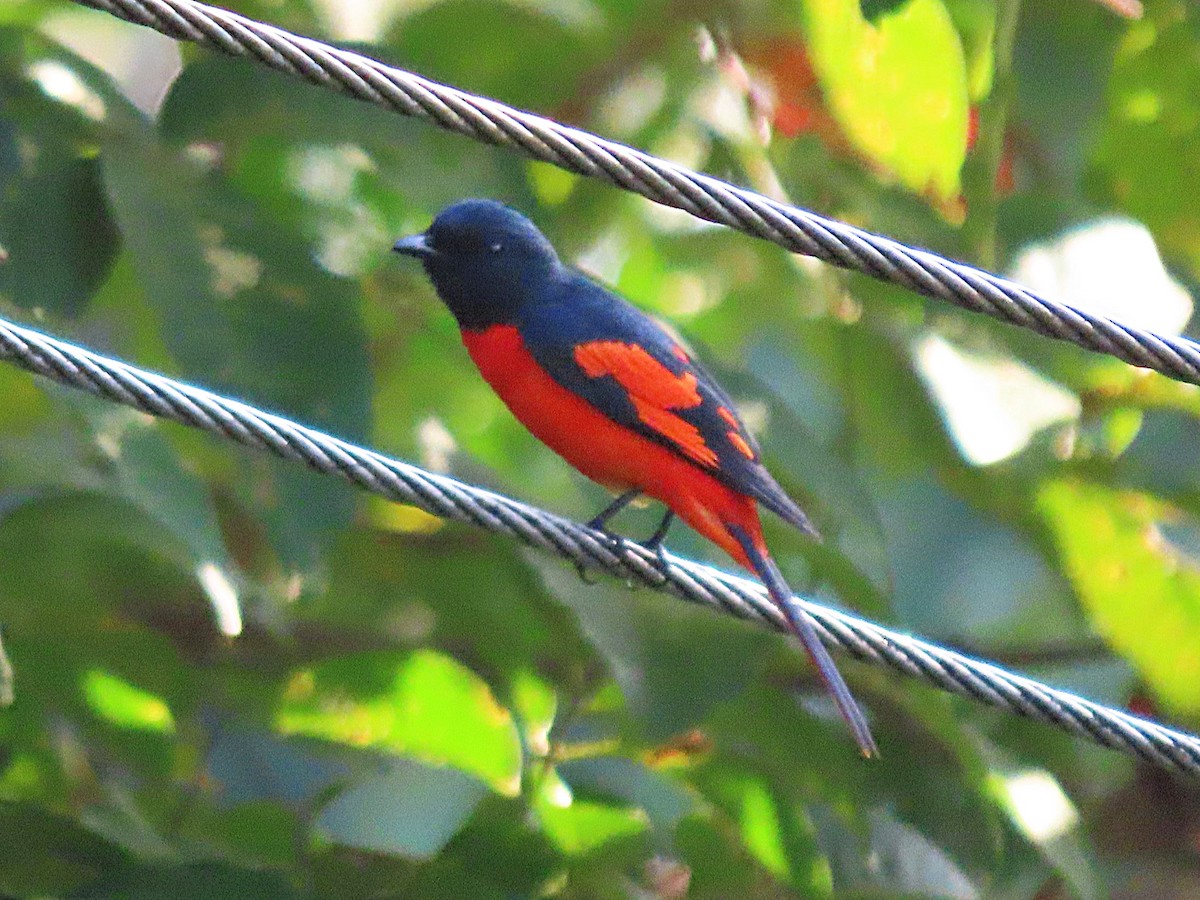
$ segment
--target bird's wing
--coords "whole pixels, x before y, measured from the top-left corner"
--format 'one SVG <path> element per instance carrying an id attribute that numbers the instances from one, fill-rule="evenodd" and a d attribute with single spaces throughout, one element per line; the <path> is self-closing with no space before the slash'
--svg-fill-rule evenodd
<path id="1" fill-rule="evenodd" d="M 518 323 L 527 349 L 551 377 L 612 420 L 657 442 L 740 492 L 754 497 L 790 524 L 814 536 L 818 534 L 803 511 L 791 500 L 761 463 L 759 447 L 742 422 L 731 400 L 709 374 L 660 326 L 635 307 L 581 275 L 570 282 L 562 303 L 540 304 Z"/>

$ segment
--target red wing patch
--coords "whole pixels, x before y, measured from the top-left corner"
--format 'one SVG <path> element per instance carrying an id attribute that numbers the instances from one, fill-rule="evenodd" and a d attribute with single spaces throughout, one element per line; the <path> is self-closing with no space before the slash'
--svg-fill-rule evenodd
<path id="1" fill-rule="evenodd" d="M 737 450 L 750 460 L 754 461 L 756 457 L 754 450 L 738 431 L 732 430 L 726 433 L 729 440 Z"/>
<path id="2" fill-rule="evenodd" d="M 742 433 L 742 425 L 734 413 L 724 406 L 720 406 L 717 410 L 718 414 L 730 428 L 726 436 L 735 449 L 751 461 L 757 458 L 754 450 Z"/>
<path id="3" fill-rule="evenodd" d="M 672 410 L 694 408 L 702 403 L 695 374 L 691 372 L 675 374 L 639 345 L 618 341 L 591 341 L 574 347 L 574 359 L 590 378 L 612 376 L 627 393 L 641 422 L 676 445 L 684 454 L 705 466 L 716 467 L 719 457 L 706 443 L 698 428 L 675 414 Z"/>

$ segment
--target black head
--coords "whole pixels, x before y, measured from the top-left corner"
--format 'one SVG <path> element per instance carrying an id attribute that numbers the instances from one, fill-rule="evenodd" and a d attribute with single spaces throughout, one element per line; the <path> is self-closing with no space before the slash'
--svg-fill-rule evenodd
<path id="1" fill-rule="evenodd" d="M 424 233 L 402 238 L 394 246 L 394 251 L 420 259 L 440 298 L 456 317 L 461 327 L 480 328 L 512 321 L 522 305 L 544 295 L 562 268 L 554 249 L 542 233 L 522 214 L 496 201 L 481 199 L 467 199 L 441 210 Z"/>

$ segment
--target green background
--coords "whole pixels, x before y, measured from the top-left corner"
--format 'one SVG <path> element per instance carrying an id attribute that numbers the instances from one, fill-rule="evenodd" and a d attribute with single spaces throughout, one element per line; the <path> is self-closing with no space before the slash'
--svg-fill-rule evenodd
<path id="1" fill-rule="evenodd" d="M 774 634 L 646 590 L 581 582 L 567 564 L 230 444 L 0 367 L 0 617 L 14 698 L 0 713 L 0 893 L 19 896 L 842 897 L 1158 897 L 1200 893 L 1200 808 L 1194 788 L 1119 754 L 846 659 L 841 668 L 870 714 L 884 758 L 861 762 L 798 650 Z M 527 211 L 567 257 L 677 327 L 737 400 L 781 483 L 809 510 L 828 540 L 819 548 L 772 520 L 767 538 L 795 589 L 1114 705 L 1200 727 L 1200 397 L 1194 389 L 665 211 L 637 197 L 63 2 L 11 0 L 0 7 L 0 315 L 576 518 L 587 519 L 608 499 L 523 431 L 482 383 L 418 267 L 387 249 L 461 196 L 493 196 Z M 1053 249 L 1113 215 L 1146 239 L 1152 266 L 1125 244 L 1085 261 L 1132 274 L 1117 317 L 1145 315 L 1165 289 L 1155 247 L 1185 301 L 1200 269 L 1200 14 L 1185 0 L 1150 0 L 1139 22 L 1097 4 L 967 0 L 726 2 L 551 0 L 382 3 L 374 20 L 348 19 L 335 3 L 244 1 L 236 10 L 569 123 L 921 247 L 1006 272 L 1031 244 Z M 668 539 L 672 551 L 729 568 L 730 562 L 680 525 Z M 617 521 L 635 537 L 651 531 L 658 510 L 642 508 Z M 1003 418 L 1011 446 L 983 459 L 980 443 Z M 956 417 L 952 395 L 963 387 L 976 419 Z"/>

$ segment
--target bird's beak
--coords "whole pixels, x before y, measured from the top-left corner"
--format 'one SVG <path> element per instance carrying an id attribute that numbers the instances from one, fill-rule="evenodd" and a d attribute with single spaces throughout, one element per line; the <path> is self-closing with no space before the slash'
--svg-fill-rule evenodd
<path id="1" fill-rule="evenodd" d="M 397 253 L 423 259 L 433 256 L 435 252 L 425 233 L 419 233 L 414 235 L 403 237 L 394 244 L 393 249 Z"/>

